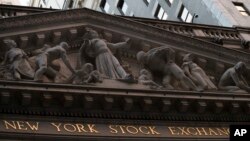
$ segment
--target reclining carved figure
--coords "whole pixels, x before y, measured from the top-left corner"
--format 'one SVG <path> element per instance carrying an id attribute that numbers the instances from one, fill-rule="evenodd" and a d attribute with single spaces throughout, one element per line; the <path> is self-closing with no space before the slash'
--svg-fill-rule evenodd
<path id="1" fill-rule="evenodd" d="M 145 53 L 146 52 L 141 51 L 137 53 L 137 59 L 139 62 L 139 63 L 143 64 L 145 68 L 149 69 L 151 71 L 155 71 L 159 72 L 163 74 L 164 83 L 164 87 L 165 87 L 168 89 L 173 89 L 173 87 L 170 83 L 173 75 L 177 80 L 180 80 L 183 85 L 185 85 L 193 90 L 199 91 L 203 91 L 203 89 L 198 88 L 192 81 L 192 80 L 187 77 L 184 73 L 182 69 L 178 66 L 177 66 L 175 62 L 174 63 L 175 54 L 174 50 L 168 47 L 164 46 L 161 47 L 155 48 L 154 48 Z"/>
<path id="2" fill-rule="evenodd" d="M 247 70 L 246 67 L 245 63 L 241 62 L 238 62 L 235 66 L 228 69 L 227 69 L 221 77 L 218 85 L 219 89 L 224 90 L 231 92 L 239 90 L 244 90 L 248 92 L 250 92 L 250 87 L 249 87 L 247 82 L 243 75 Z"/>

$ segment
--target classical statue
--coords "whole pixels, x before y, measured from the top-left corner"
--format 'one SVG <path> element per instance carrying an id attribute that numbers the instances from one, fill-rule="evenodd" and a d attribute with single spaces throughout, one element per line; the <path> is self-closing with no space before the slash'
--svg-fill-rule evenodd
<path id="1" fill-rule="evenodd" d="M 243 75 L 247 70 L 245 63 L 241 62 L 238 62 L 235 66 L 228 69 L 227 69 L 221 77 L 219 82 L 218 87 L 219 89 L 224 90 L 231 92 L 239 90 L 244 90 L 248 92 L 250 92 L 250 87 L 249 87 L 247 82 Z"/>
<path id="2" fill-rule="evenodd" d="M 93 63 L 94 63 L 97 70 L 99 72 L 105 77 L 109 78 L 110 79 L 123 79 L 129 76 L 125 71 L 123 67 L 122 67 L 117 59 L 112 53 L 110 49 L 110 48 L 115 49 L 121 48 L 125 48 L 129 46 L 129 40 L 125 42 L 116 43 L 116 44 L 106 42 L 105 40 L 101 39 L 96 31 L 92 29 L 87 29 L 87 32 L 85 33 L 83 38 L 85 42 L 82 45 L 80 49 L 80 64 L 81 66 L 86 63 L 89 62 L 88 59 L 92 60 L 94 59 Z"/>
<path id="3" fill-rule="evenodd" d="M 26 54 L 22 49 L 18 48 L 17 49 L 17 45 L 15 41 L 10 39 L 5 39 L 4 42 L 7 46 L 8 50 L 5 54 L 4 59 L 1 63 L 0 68 L 1 71 L 4 71 L 5 78 L 8 79 L 20 80 L 24 78 L 33 79 L 34 75 L 34 71 L 27 60 L 28 58 Z"/>
<path id="4" fill-rule="evenodd" d="M 80 70 L 77 70 L 75 74 L 70 77 L 67 81 L 67 83 L 77 84 L 81 84 L 92 83 L 102 82 L 102 78 L 100 74 L 97 70 L 94 70 L 94 66 L 90 63 L 85 63 L 87 64 L 84 64 Z"/>
<path id="5" fill-rule="evenodd" d="M 164 46 L 156 48 L 154 48 L 145 53 L 146 52 L 141 51 L 137 53 L 137 59 L 139 62 L 139 63 L 143 64 L 145 68 L 149 69 L 150 71 L 154 71 L 159 72 L 163 74 L 164 83 L 164 87 L 165 87 L 168 89 L 173 89 L 173 87 L 170 83 L 172 77 L 173 75 L 176 79 L 181 81 L 183 85 L 185 85 L 193 90 L 200 91 L 204 90 L 203 89 L 196 87 L 196 86 L 192 81 L 192 80 L 187 77 L 184 73 L 182 69 L 178 66 L 177 66 L 175 62 L 174 63 L 175 54 L 174 50 L 168 47 Z"/>
<path id="6" fill-rule="evenodd" d="M 69 46 L 66 42 L 62 42 L 58 45 L 53 47 L 44 47 L 47 49 L 41 50 L 41 52 L 37 55 L 36 59 L 36 63 L 38 68 L 35 74 L 34 80 L 36 81 L 40 81 L 43 74 L 47 71 L 48 71 L 54 60 L 59 59 L 61 58 L 64 63 L 72 73 L 73 74 L 75 74 L 75 71 L 71 65 L 68 59 L 66 52 L 69 48 Z"/>
<path id="7" fill-rule="evenodd" d="M 146 69 L 142 69 L 140 72 L 140 77 L 139 75 L 138 81 L 139 83 L 145 85 L 150 86 L 150 88 L 155 89 L 162 88 L 162 87 L 153 81 L 153 78 L 151 72 L 150 72 Z"/>
<path id="8" fill-rule="evenodd" d="M 194 56 L 193 58 L 193 54 L 186 54 L 183 59 L 183 62 L 182 67 L 184 71 L 185 74 L 198 86 L 205 90 L 208 89 L 217 89 L 217 88 L 206 74 L 203 69 L 199 67 L 196 63 L 193 62 Z"/>

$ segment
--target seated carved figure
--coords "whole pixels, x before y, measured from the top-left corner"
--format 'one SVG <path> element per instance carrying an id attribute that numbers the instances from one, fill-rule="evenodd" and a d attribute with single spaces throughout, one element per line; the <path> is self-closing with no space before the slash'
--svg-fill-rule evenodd
<path id="1" fill-rule="evenodd" d="M 46 47 L 46 49 L 42 51 L 41 52 L 41 53 L 37 55 L 36 59 L 36 63 L 38 67 L 38 68 L 35 74 L 34 79 L 36 81 L 41 80 L 42 75 L 49 70 L 51 66 L 53 61 L 61 58 L 64 63 L 74 75 L 75 71 L 71 65 L 68 59 L 66 52 L 67 49 L 69 49 L 69 47 L 67 43 L 66 42 L 62 42 L 58 45 L 53 47 Z"/>
<path id="2" fill-rule="evenodd" d="M 10 79 L 19 80 L 23 78 L 33 79 L 34 75 L 34 71 L 31 67 L 27 59 L 28 58 L 26 54 L 22 49 L 18 48 L 17 49 L 17 45 L 15 41 L 10 39 L 7 39 L 3 41 L 7 46 L 8 50 L 5 54 L 4 59 L 1 64 L 0 67 L 0 69 L 6 79 Z"/>
<path id="3" fill-rule="evenodd" d="M 84 64 L 80 70 L 77 70 L 75 74 L 70 77 L 67 81 L 67 83 L 77 84 L 81 84 L 92 83 L 102 82 L 102 78 L 100 74 L 97 70 L 94 70 L 94 68 L 92 64 L 91 63 L 87 63 L 85 64 Z"/>
<path id="4" fill-rule="evenodd" d="M 137 53 L 137 59 L 140 63 L 144 65 L 144 67 L 150 70 L 151 71 L 155 71 L 159 72 L 163 74 L 164 82 L 164 87 L 171 89 L 174 87 L 170 84 L 172 76 L 179 80 L 185 85 L 193 90 L 200 91 L 204 90 L 199 88 L 184 74 L 184 73 L 182 69 L 174 63 L 175 54 L 174 50 L 168 47 L 164 46 L 163 46 L 161 47 L 160 47 L 152 49 L 145 53 L 146 52 L 141 51 Z"/>
<path id="5" fill-rule="evenodd" d="M 243 75 L 246 71 L 247 70 L 246 67 L 245 63 L 241 62 L 238 62 L 235 66 L 228 69 L 227 69 L 221 77 L 218 86 L 218 88 L 222 90 L 231 91 L 229 92 L 240 90 L 244 90 L 248 92 L 250 92 L 250 87 L 249 87 L 247 82 Z"/>
<path id="6" fill-rule="evenodd" d="M 141 84 L 150 86 L 150 88 L 154 89 L 161 88 L 161 86 L 154 82 L 153 79 L 152 75 L 148 70 L 144 69 L 143 68 L 140 72 L 140 75 L 138 79 L 138 82 Z"/>
<path id="7" fill-rule="evenodd" d="M 100 38 L 98 34 L 95 30 L 91 29 L 87 29 L 87 31 L 83 37 L 85 41 L 82 45 L 80 49 L 80 65 L 82 65 L 88 62 L 87 59 L 91 59 L 94 60 L 95 66 L 98 72 L 99 72 L 104 76 L 110 79 L 122 79 L 127 77 L 128 75 L 120 64 L 116 57 L 111 52 L 110 48 L 115 49 L 127 47 L 129 43 L 128 42 L 129 40 L 125 42 L 117 43 L 115 44 L 109 43 Z"/>
<path id="8" fill-rule="evenodd" d="M 206 74 L 203 69 L 199 67 L 196 63 L 193 62 L 193 55 L 191 54 L 186 54 L 183 59 L 183 62 L 182 67 L 184 71 L 185 74 L 198 86 L 205 90 L 206 89 L 217 89 L 216 87 L 210 79 Z"/>

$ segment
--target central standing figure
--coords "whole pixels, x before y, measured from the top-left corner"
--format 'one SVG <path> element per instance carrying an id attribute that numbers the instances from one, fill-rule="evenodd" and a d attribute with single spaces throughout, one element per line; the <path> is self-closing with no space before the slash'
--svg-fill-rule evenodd
<path id="1" fill-rule="evenodd" d="M 129 40 L 125 42 L 116 43 L 116 44 L 106 42 L 105 40 L 101 39 L 96 31 L 92 29 L 87 29 L 87 31 L 84 35 L 84 42 L 81 47 L 80 50 L 80 64 L 82 67 L 85 63 L 89 63 L 88 62 L 87 58 L 93 59 L 94 57 L 97 71 L 98 71 L 107 78 L 112 79 L 123 79 L 127 77 L 128 75 L 120 64 L 116 57 L 111 52 L 110 48 L 113 49 L 124 48 L 129 46 Z"/>

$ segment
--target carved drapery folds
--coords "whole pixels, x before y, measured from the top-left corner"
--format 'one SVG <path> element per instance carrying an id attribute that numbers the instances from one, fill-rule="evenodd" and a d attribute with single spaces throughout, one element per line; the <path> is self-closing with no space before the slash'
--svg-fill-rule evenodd
<path id="1" fill-rule="evenodd" d="M 162 90 L 179 90 L 208 91 L 215 91 L 215 90 L 231 92 L 237 91 L 246 92 L 250 92 L 247 82 L 247 77 L 243 77 L 244 73 L 247 69 L 243 62 L 239 62 L 233 67 L 224 72 L 220 80 L 217 79 L 205 70 L 203 66 L 199 63 L 200 58 L 196 60 L 194 54 L 186 53 L 180 57 L 172 47 L 168 46 L 159 46 L 155 44 L 148 45 L 144 40 L 139 43 L 132 43 L 132 39 L 127 37 L 114 41 L 111 32 L 104 31 L 102 34 L 91 28 L 85 28 L 83 36 L 78 36 L 75 40 L 80 40 L 79 48 L 71 47 L 74 41 L 68 42 L 61 41 L 56 42 L 46 42 L 41 48 L 25 53 L 25 51 L 18 47 L 14 40 L 6 39 L 3 41 L 5 50 L 0 68 L 0 79 L 7 80 L 18 80 L 40 82 L 44 82 L 65 83 L 79 85 L 83 85 L 91 83 L 95 85 L 104 84 L 107 79 L 121 83 L 125 83 L 132 82 L 128 88 L 133 85 L 142 86 L 139 88 Z M 132 61 L 124 61 L 122 57 L 116 52 L 121 52 L 121 50 L 127 52 L 133 50 L 134 54 L 129 56 L 135 56 Z M 131 67 L 128 71 L 127 66 Z M 125 66 L 124 62 L 128 63 Z"/>

